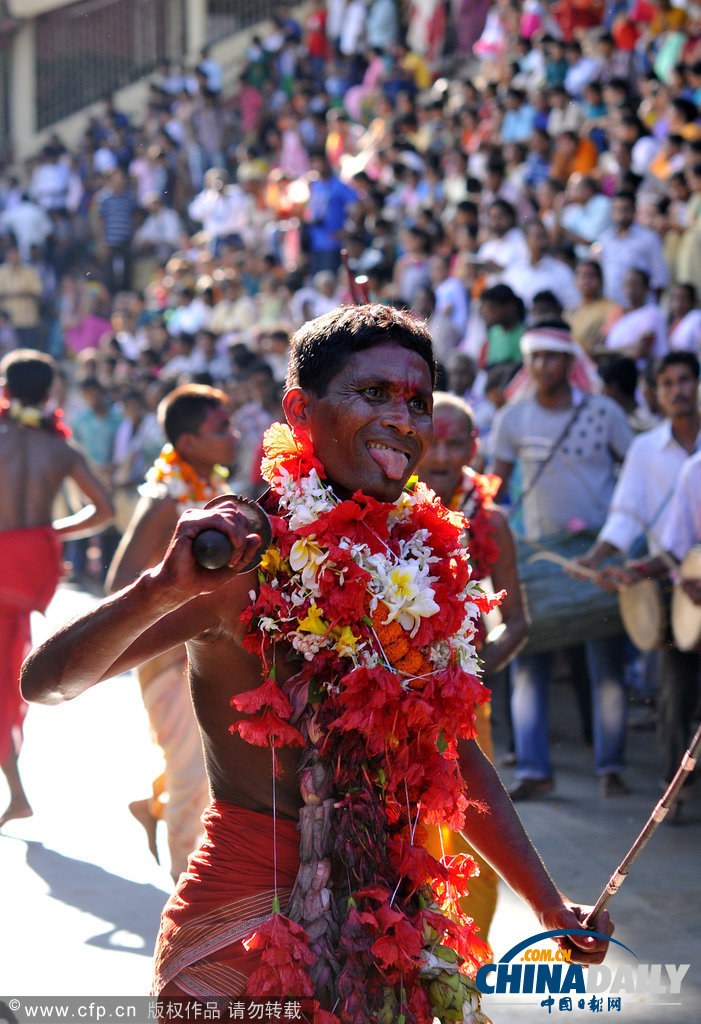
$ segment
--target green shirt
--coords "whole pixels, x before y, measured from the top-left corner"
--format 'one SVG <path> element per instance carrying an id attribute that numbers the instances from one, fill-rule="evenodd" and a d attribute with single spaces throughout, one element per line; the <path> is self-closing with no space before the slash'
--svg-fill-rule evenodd
<path id="1" fill-rule="evenodd" d="M 520 347 L 520 340 L 525 330 L 525 324 L 520 324 L 510 329 L 506 329 L 500 325 L 492 325 L 487 332 L 487 342 L 486 365 L 510 361 L 515 362 L 523 362 Z"/>

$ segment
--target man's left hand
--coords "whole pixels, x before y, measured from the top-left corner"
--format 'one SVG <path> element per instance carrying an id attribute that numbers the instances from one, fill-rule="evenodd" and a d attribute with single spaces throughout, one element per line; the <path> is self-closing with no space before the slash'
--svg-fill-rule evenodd
<path id="1" fill-rule="evenodd" d="M 602 962 L 608 950 L 609 942 L 595 935 L 572 934 L 555 939 L 560 948 L 571 950 L 571 962 L 585 964 L 597 964 Z M 584 922 L 593 907 L 578 905 L 564 898 L 562 904 L 541 915 L 541 921 L 547 930 L 564 929 L 570 928 L 581 930 L 584 926 Z M 614 927 L 607 910 L 603 910 L 592 927 L 593 931 L 609 936 L 613 935 Z"/>
<path id="2" fill-rule="evenodd" d="M 693 602 L 696 605 L 701 605 L 701 579 L 685 579 L 681 581 L 682 589 Z"/>

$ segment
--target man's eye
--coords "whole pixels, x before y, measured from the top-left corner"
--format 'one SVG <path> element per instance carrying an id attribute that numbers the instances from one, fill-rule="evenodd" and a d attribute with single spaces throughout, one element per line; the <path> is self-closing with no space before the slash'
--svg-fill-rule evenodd
<path id="1" fill-rule="evenodd" d="M 377 386 L 372 386 L 364 388 L 364 394 L 368 397 L 372 398 L 376 398 L 381 396 L 381 389 Z"/>
<path id="2" fill-rule="evenodd" d="M 428 412 L 428 407 L 427 403 L 424 399 L 416 398 L 411 401 L 411 405 L 414 410 L 421 412 Z"/>

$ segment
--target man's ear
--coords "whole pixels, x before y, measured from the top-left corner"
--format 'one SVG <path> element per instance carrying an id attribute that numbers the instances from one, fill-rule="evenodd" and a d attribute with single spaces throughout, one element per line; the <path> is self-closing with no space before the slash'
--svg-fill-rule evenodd
<path id="1" fill-rule="evenodd" d="M 290 426 L 305 429 L 308 427 L 309 411 L 312 400 L 311 394 L 305 389 L 298 387 L 293 387 L 284 394 L 282 404 L 285 415 Z"/>
<path id="2" fill-rule="evenodd" d="M 179 436 L 175 446 L 177 453 L 188 461 L 193 448 L 193 443 L 196 439 L 195 435 L 190 432 L 184 432 Z"/>

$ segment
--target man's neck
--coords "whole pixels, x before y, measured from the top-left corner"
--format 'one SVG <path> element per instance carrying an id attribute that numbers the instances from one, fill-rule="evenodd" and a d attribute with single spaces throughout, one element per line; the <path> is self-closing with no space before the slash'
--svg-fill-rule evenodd
<path id="1" fill-rule="evenodd" d="M 188 460 L 178 453 L 181 463 L 187 466 L 202 480 L 208 483 L 210 482 L 214 472 L 214 466 L 210 464 L 193 463 Z"/>
<path id="2" fill-rule="evenodd" d="M 696 444 L 701 426 L 701 418 L 696 411 L 690 415 L 676 417 L 671 419 L 671 428 L 674 439 L 691 455 L 696 449 Z"/>
<path id="3" fill-rule="evenodd" d="M 545 408 L 554 410 L 572 408 L 573 402 L 572 389 L 568 383 L 565 383 L 552 392 L 537 392 L 535 396 L 537 403 Z"/>

